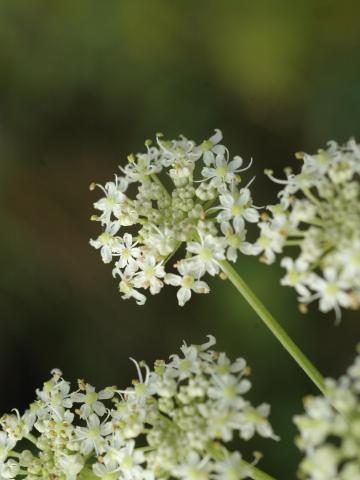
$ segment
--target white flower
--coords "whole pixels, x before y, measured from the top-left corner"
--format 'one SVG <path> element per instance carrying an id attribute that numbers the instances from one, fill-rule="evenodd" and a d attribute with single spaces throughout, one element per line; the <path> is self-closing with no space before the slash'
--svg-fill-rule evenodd
<path id="1" fill-rule="evenodd" d="M 100 423 L 99 417 L 95 414 L 90 414 L 88 418 L 86 419 L 87 427 L 77 427 L 76 430 L 77 436 L 77 440 L 80 444 L 80 452 L 85 455 L 89 455 L 95 449 L 96 455 L 100 454 L 105 451 L 105 441 L 104 437 L 108 435 L 112 432 L 112 426 L 111 422 L 106 422 Z"/>
<path id="2" fill-rule="evenodd" d="M 126 445 L 118 449 L 116 453 L 115 458 L 119 466 L 118 465 L 117 471 L 121 473 L 121 477 L 125 480 L 141 480 L 149 478 L 149 473 L 145 473 L 142 464 L 144 463 L 145 459 L 144 453 L 140 450 L 135 450 L 135 443 L 132 439 L 126 443 Z"/>
<path id="3" fill-rule="evenodd" d="M 128 268 L 123 271 L 117 270 L 114 272 L 122 278 L 119 284 L 119 291 L 123 294 L 122 297 L 123 299 L 134 298 L 138 305 L 143 305 L 146 301 L 146 297 L 135 288 L 134 279 L 134 271 Z"/>
<path id="4" fill-rule="evenodd" d="M 275 440 L 279 440 L 279 437 L 274 434 L 270 424 L 267 419 L 270 412 L 270 406 L 264 403 L 255 408 L 249 405 L 244 408 L 244 412 L 239 413 L 238 418 L 240 425 L 240 437 L 247 440 L 252 438 L 255 432 L 266 438 L 271 438 Z"/>
<path id="5" fill-rule="evenodd" d="M 172 473 L 176 478 L 188 480 L 210 480 L 210 471 L 212 466 L 208 459 L 200 459 L 198 455 L 194 452 L 189 454 L 186 460 L 180 465 L 174 468 Z"/>
<path id="6" fill-rule="evenodd" d="M 208 166 L 203 168 L 202 172 L 201 172 L 205 180 L 210 180 L 210 185 L 216 188 L 222 187 L 225 183 L 230 184 L 236 178 L 236 174 L 244 170 L 239 168 L 242 166 L 243 161 L 240 156 L 236 156 L 233 160 L 229 162 L 224 154 L 218 154 L 212 163 L 210 163 L 214 165 L 212 167 Z"/>
<path id="7" fill-rule="evenodd" d="M 239 232 L 235 232 L 233 228 L 229 222 L 221 222 L 221 230 L 225 237 L 227 242 L 226 257 L 230 262 L 236 262 L 238 255 L 238 251 L 242 251 L 244 244 L 247 245 L 244 241 L 246 236 L 246 229 Z"/>
<path id="8" fill-rule="evenodd" d="M 205 165 L 209 166 L 214 162 L 215 156 L 220 154 L 224 155 L 227 149 L 222 145 L 220 143 L 223 138 L 222 132 L 218 129 L 216 129 L 215 134 L 211 136 L 208 140 L 203 141 L 201 145 L 194 150 L 197 150 L 203 154 L 203 158 Z"/>
<path id="9" fill-rule="evenodd" d="M 0 479 L 8 480 L 12 480 L 15 479 L 20 471 L 20 466 L 18 462 L 14 459 L 10 459 L 5 462 L 6 463 L 0 464 Z"/>
<path id="10" fill-rule="evenodd" d="M 277 230 L 267 223 L 261 222 L 259 225 L 261 233 L 255 244 L 243 243 L 242 247 L 242 251 L 248 254 L 253 255 L 257 255 L 262 253 L 261 259 L 264 263 L 269 264 L 273 263 L 275 259 L 275 253 L 280 253 L 282 250 L 284 242 L 284 238 L 282 234 Z"/>
<path id="11" fill-rule="evenodd" d="M 77 403 L 82 403 L 80 410 L 81 414 L 86 417 L 93 413 L 97 414 L 99 416 L 103 416 L 106 411 L 105 405 L 99 400 L 103 400 L 112 398 L 114 393 L 111 389 L 106 389 L 96 392 L 94 387 L 86 383 L 85 388 L 85 393 L 77 392 L 72 395 L 72 400 Z"/>
<path id="12" fill-rule="evenodd" d="M 313 296 L 320 298 L 320 310 L 324 312 L 334 309 L 337 315 L 337 318 L 340 318 L 340 306 L 347 307 L 351 304 L 351 300 L 347 292 L 349 285 L 347 281 L 342 279 L 337 273 L 335 268 L 331 267 L 326 267 L 323 273 L 325 278 L 323 278 L 315 274 L 311 274 L 309 280 L 309 284 L 314 291 L 318 293 Z"/>
<path id="13" fill-rule="evenodd" d="M 251 467 L 250 467 L 243 463 L 241 456 L 238 452 L 234 452 L 229 455 L 222 461 L 216 462 L 214 469 L 216 473 L 213 478 L 216 480 L 237 480 L 249 477 L 251 472 Z"/>
<path id="14" fill-rule="evenodd" d="M 128 266 L 136 271 L 136 263 L 141 254 L 141 250 L 137 246 L 137 242 L 133 242 L 132 234 L 125 233 L 123 238 L 119 239 L 116 245 L 116 253 L 119 257 L 119 260 L 116 261 L 114 270 L 117 272 L 121 269 L 123 269 Z"/>
<path id="15" fill-rule="evenodd" d="M 116 176 L 115 182 L 110 182 L 106 183 L 105 188 L 98 184 L 96 186 L 103 190 L 106 196 L 94 203 L 94 208 L 95 208 L 103 212 L 100 217 L 100 221 L 104 224 L 108 224 L 110 220 L 111 215 L 115 212 L 117 205 L 121 203 L 126 197 L 124 194 L 127 188 L 128 184 L 127 180 L 125 178 Z"/>
<path id="16" fill-rule="evenodd" d="M 149 288 L 151 294 L 156 294 L 160 291 L 163 286 L 163 282 L 159 279 L 164 277 L 165 273 L 163 265 L 160 263 L 156 263 L 155 257 L 149 256 L 144 259 L 141 263 L 139 262 L 140 271 L 135 274 L 134 279 L 134 283 L 137 288 Z"/>
<path id="17" fill-rule="evenodd" d="M 200 242 L 189 242 L 187 246 L 188 252 L 196 254 L 186 260 L 189 262 L 190 266 L 196 274 L 198 278 L 202 276 L 207 272 L 213 276 L 219 273 L 220 268 L 219 265 L 219 261 L 224 259 L 225 257 L 224 253 L 225 243 L 223 238 L 215 238 L 210 235 L 206 235 L 204 238 L 200 237 Z"/>
<path id="18" fill-rule="evenodd" d="M 175 286 L 179 286 L 180 288 L 177 293 L 178 302 L 181 307 L 191 298 L 191 292 L 193 291 L 196 293 L 209 293 L 210 289 L 206 282 L 197 280 L 197 276 L 195 274 L 192 270 L 191 265 L 183 261 L 178 264 L 177 268 L 180 275 L 172 274 L 166 274 L 164 279 L 165 283 Z"/>
<path id="19" fill-rule="evenodd" d="M 210 386 L 208 392 L 209 397 L 219 401 L 219 404 L 225 407 L 238 404 L 239 408 L 243 407 L 244 403 L 243 399 L 239 396 L 249 391 L 251 387 L 250 381 L 246 379 L 239 380 L 239 378 L 229 374 L 220 376 L 218 375 L 214 375 Z"/>
<path id="20" fill-rule="evenodd" d="M 287 271 L 286 275 L 281 279 L 281 284 L 294 287 L 299 294 L 304 298 L 309 297 L 310 293 L 309 289 L 306 285 L 308 278 L 308 263 L 300 257 L 295 260 L 295 261 L 289 257 L 284 257 L 281 261 L 281 266 L 284 267 Z"/>
<path id="21" fill-rule="evenodd" d="M 58 462 L 59 466 L 62 470 L 66 477 L 66 480 L 76 480 L 78 477 L 78 475 L 83 468 L 85 463 L 85 459 L 81 455 L 77 454 L 68 455 L 64 454 L 59 456 Z"/>
<path id="22" fill-rule="evenodd" d="M 113 236 L 119 231 L 119 223 L 113 222 L 107 226 L 105 231 L 95 240 L 91 239 L 90 241 L 90 245 L 97 249 L 100 249 L 101 256 L 104 263 L 110 263 L 112 259 L 113 253 L 117 245 L 117 239 Z"/>
<path id="23" fill-rule="evenodd" d="M 248 188 L 240 189 L 240 194 L 239 196 L 229 192 L 223 194 L 219 196 L 221 207 L 217 207 L 222 210 L 218 215 L 219 222 L 226 222 L 232 220 L 235 231 L 240 233 L 245 227 L 245 220 L 252 223 L 257 223 L 259 219 L 259 214 L 257 210 L 251 206 L 252 202 L 250 192 Z"/>

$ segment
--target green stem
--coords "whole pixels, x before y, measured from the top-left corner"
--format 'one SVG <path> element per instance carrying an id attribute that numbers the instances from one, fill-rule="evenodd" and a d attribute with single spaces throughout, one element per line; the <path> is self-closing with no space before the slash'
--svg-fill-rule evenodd
<path id="1" fill-rule="evenodd" d="M 231 265 L 225 260 L 220 261 L 221 268 L 235 287 L 259 316 L 265 324 L 304 371 L 324 395 L 326 395 L 324 379 L 320 373 L 297 346 L 253 292 Z"/>
<path id="2" fill-rule="evenodd" d="M 296 246 L 300 245 L 303 240 L 301 239 L 290 239 L 292 240 L 287 240 L 284 242 L 284 246 Z"/>
<path id="3" fill-rule="evenodd" d="M 320 203 L 320 200 L 316 198 L 308 188 L 303 188 L 303 191 L 306 197 L 312 202 L 317 205 L 321 204 Z"/>
<path id="4" fill-rule="evenodd" d="M 250 477 L 254 480 L 275 480 L 275 478 L 271 476 L 259 469 L 255 467 L 248 464 L 246 463 L 248 462 L 243 461 L 243 463 L 248 465 L 250 468 Z"/>

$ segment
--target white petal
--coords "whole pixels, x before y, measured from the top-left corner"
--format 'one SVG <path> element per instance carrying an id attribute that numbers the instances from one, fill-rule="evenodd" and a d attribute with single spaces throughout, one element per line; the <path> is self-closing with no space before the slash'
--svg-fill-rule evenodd
<path id="1" fill-rule="evenodd" d="M 182 281 L 181 276 L 175 274 L 169 273 L 170 274 L 166 274 L 165 279 L 164 278 L 165 283 L 171 285 L 176 286 L 180 286 Z"/>
<path id="2" fill-rule="evenodd" d="M 110 263 L 112 260 L 112 252 L 110 247 L 106 245 L 101 248 L 101 256 L 104 263 Z"/>
<path id="3" fill-rule="evenodd" d="M 178 290 L 177 295 L 178 301 L 180 306 L 183 306 L 191 297 L 191 290 L 183 287 Z"/>
<path id="4" fill-rule="evenodd" d="M 209 293 L 210 289 L 207 283 L 203 281 L 196 281 L 193 286 L 192 290 L 196 293 L 201 294 L 205 293 Z"/>
<path id="5" fill-rule="evenodd" d="M 223 137 L 222 133 L 220 129 L 215 129 L 215 133 L 209 138 L 209 141 L 215 145 L 221 141 Z"/>
<path id="6" fill-rule="evenodd" d="M 245 210 L 244 216 L 247 221 L 252 223 L 256 223 L 259 219 L 259 215 L 258 211 L 254 208 L 249 208 Z"/>
<path id="7" fill-rule="evenodd" d="M 245 223 L 243 218 L 239 216 L 238 216 L 234 218 L 233 222 L 234 228 L 236 232 L 241 232 L 245 227 Z"/>

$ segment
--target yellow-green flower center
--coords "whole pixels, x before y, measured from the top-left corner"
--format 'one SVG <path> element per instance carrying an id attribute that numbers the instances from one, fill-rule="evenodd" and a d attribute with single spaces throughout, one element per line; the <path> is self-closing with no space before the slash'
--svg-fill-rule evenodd
<path id="1" fill-rule="evenodd" d="M 260 236 L 260 238 L 258 240 L 258 244 L 263 248 L 265 248 L 269 246 L 271 241 L 269 240 L 271 239 L 265 236 Z"/>
<path id="2" fill-rule="evenodd" d="M 289 280 L 293 285 L 297 284 L 300 278 L 300 277 L 299 273 L 295 270 L 291 270 L 288 275 Z"/>
<path id="3" fill-rule="evenodd" d="M 217 176 L 221 177 L 225 177 L 228 172 L 228 167 L 227 165 L 223 165 L 216 168 L 216 172 Z"/>
<path id="4" fill-rule="evenodd" d="M 96 392 L 91 392 L 87 394 L 86 393 L 85 399 L 85 403 L 89 405 L 90 405 L 94 404 L 97 400 L 98 396 Z"/>
<path id="5" fill-rule="evenodd" d="M 203 247 L 200 252 L 200 259 L 205 262 L 211 261 L 213 257 L 213 255 L 211 249 L 207 248 L 208 247 Z"/>
<path id="6" fill-rule="evenodd" d="M 103 232 L 99 237 L 99 241 L 104 245 L 106 245 L 109 241 L 111 237 L 109 233 L 107 232 Z"/>
<path id="7" fill-rule="evenodd" d="M 330 296 L 336 296 L 339 290 L 337 285 L 335 284 L 337 283 L 329 283 L 326 287 L 325 292 Z"/>
<path id="8" fill-rule="evenodd" d="M 245 209 L 244 208 L 244 207 L 238 204 L 236 204 L 231 207 L 231 214 L 233 217 L 238 216 L 243 214 Z"/>
<path id="9" fill-rule="evenodd" d="M 184 288 L 191 289 L 194 284 L 194 277 L 193 277 L 189 275 L 185 275 L 182 280 L 182 285 Z"/>

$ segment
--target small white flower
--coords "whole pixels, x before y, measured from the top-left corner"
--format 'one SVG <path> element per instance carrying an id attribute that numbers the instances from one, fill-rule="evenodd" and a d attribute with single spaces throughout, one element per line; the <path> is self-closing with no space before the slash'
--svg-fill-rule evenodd
<path id="1" fill-rule="evenodd" d="M 222 210 L 218 215 L 219 222 L 226 222 L 232 220 L 234 228 L 236 232 L 241 232 L 245 227 L 245 220 L 252 223 L 257 223 L 259 219 L 259 214 L 257 210 L 251 206 L 252 202 L 250 192 L 248 188 L 240 189 L 240 195 L 238 196 L 229 192 L 222 194 L 219 198 L 222 207 L 217 207 Z"/>
<path id="2" fill-rule="evenodd" d="M 64 454 L 59 456 L 58 462 L 59 466 L 62 470 L 66 477 L 66 480 L 76 480 L 79 474 L 83 468 L 85 463 L 85 459 L 81 455 L 77 454 L 68 455 Z"/>
<path id="3" fill-rule="evenodd" d="M 109 389 L 105 389 L 98 392 L 96 392 L 94 387 L 86 383 L 85 388 L 85 393 L 77 392 L 72 395 L 72 400 L 77 403 L 82 403 L 80 410 L 81 414 L 86 417 L 93 413 L 97 414 L 98 416 L 102 416 L 106 413 L 106 409 L 104 405 L 100 400 L 109 399 L 113 397 L 113 391 Z"/>
<path id="4" fill-rule="evenodd" d="M 246 244 L 244 241 L 246 236 L 246 229 L 239 232 L 235 231 L 229 222 L 221 222 L 221 231 L 225 236 L 228 246 L 226 250 L 226 257 L 229 261 L 233 262 L 237 262 L 238 252 L 243 250 L 244 243 L 246 247 Z"/>
<path id="5" fill-rule="evenodd" d="M 105 231 L 95 240 L 91 239 L 90 241 L 90 245 L 97 249 L 100 249 L 101 256 L 104 263 L 110 263 L 112 260 L 113 253 L 117 245 L 117 239 L 113 236 L 119 231 L 119 223 L 113 222 L 107 226 Z"/>
<path id="6" fill-rule="evenodd" d="M 204 141 L 200 146 L 195 149 L 196 150 L 203 154 L 203 158 L 205 165 L 209 166 L 213 163 L 215 159 L 215 155 L 224 155 L 227 149 L 222 145 L 220 143 L 223 138 L 222 132 L 218 129 L 216 129 L 214 134 L 209 139 Z"/>
<path id="7" fill-rule="evenodd" d="M 244 243 L 242 246 L 242 251 L 248 254 L 253 255 L 257 255 L 262 253 L 261 259 L 264 263 L 269 264 L 273 263 L 275 260 L 275 253 L 280 253 L 282 250 L 284 242 L 284 238 L 281 233 L 270 225 L 262 222 L 259 224 L 261 233 L 255 244 Z"/>
<path id="8" fill-rule="evenodd" d="M 132 268 L 136 269 L 135 264 L 136 266 L 137 259 L 141 256 L 141 251 L 139 247 L 137 247 L 138 242 L 133 242 L 132 234 L 125 233 L 123 238 L 119 239 L 116 245 L 116 253 L 119 257 L 115 264 L 115 270 L 123 269 L 129 266 Z"/>
<path id="9" fill-rule="evenodd" d="M 110 182 L 106 183 L 105 188 L 100 185 L 95 185 L 102 189 L 106 196 L 94 203 L 94 208 L 102 211 L 103 212 L 100 217 L 100 221 L 104 224 L 109 224 L 111 215 L 116 211 L 113 209 L 116 209 L 118 204 L 121 204 L 126 197 L 123 193 L 127 190 L 128 183 L 125 178 L 116 176 L 115 182 Z"/>
<path id="10" fill-rule="evenodd" d="M 111 422 L 106 422 L 100 423 L 99 417 L 95 414 L 90 414 L 88 418 L 86 419 L 87 427 L 77 427 L 76 430 L 77 436 L 77 440 L 80 444 L 80 452 L 85 455 L 89 455 L 94 449 L 97 455 L 105 451 L 105 437 L 111 434 L 112 430 L 112 426 Z"/>
<path id="11" fill-rule="evenodd" d="M 306 298 L 310 296 L 310 292 L 308 287 L 306 285 L 308 278 L 308 263 L 300 257 L 295 260 L 295 261 L 289 257 L 284 257 L 281 261 L 281 266 L 285 268 L 287 271 L 286 275 L 281 279 L 281 284 L 294 287 L 299 294 L 302 298 Z"/>
<path id="12" fill-rule="evenodd" d="M 0 464 L 0 479 L 3 480 L 12 480 L 16 478 L 20 471 L 20 466 L 18 462 L 14 459 L 10 459 L 5 462 L 6 463 Z"/>
<path id="13" fill-rule="evenodd" d="M 337 314 L 338 319 L 340 316 L 340 307 L 347 307 L 351 304 L 351 300 L 347 292 L 349 286 L 348 282 L 339 277 L 335 268 L 329 267 L 324 270 L 324 278 L 321 277 L 315 274 L 310 275 L 309 283 L 311 287 L 316 293 L 313 298 L 319 298 L 320 300 L 319 306 L 321 311 L 326 312 L 334 309 Z"/>
<path id="14" fill-rule="evenodd" d="M 251 467 L 245 464 L 242 460 L 241 456 L 238 452 L 234 452 L 229 455 L 222 461 L 217 462 L 214 468 L 216 473 L 213 478 L 216 480 L 237 480 L 249 477 L 251 472 Z"/>
<path id="15" fill-rule="evenodd" d="M 164 266 L 160 263 L 157 263 L 155 257 L 151 256 L 147 256 L 140 264 L 139 262 L 140 271 L 135 274 L 134 279 L 134 283 L 137 288 L 149 288 L 151 294 L 156 294 L 160 291 L 163 286 L 163 281 L 159 280 L 165 276 Z"/>
<path id="16" fill-rule="evenodd" d="M 119 284 L 119 290 L 122 294 L 122 298 L 125 299 L 134 298 L 138 305 L 143 305 L 146 301 L 146 296 L 141 293 L 136 289 L 134 279 L 134 272 L 132 269 L 126 268 L 124 272 L 120 271 L 117 271 L 114 273 L 120 276 L 121 280 Z"/>
<path id="17" fill-rule="evenodd" d="M 236 408 L 244 406 L 244 402 L 241 396 L 249 391 L 251 387 L 250 381 L 246 379 L 241 379 L 229 374 L 227 375 L 213 375 L 212 383 L 208 391 L 209 397 L 218 401 L 220 406 L 226 407 L 233 406 Z"/>
<path id="18" fill-rule="evenodd" d="M 223 238 L 215 238 L 207 234 L 205 237 L 200 239 L 200 242 L 189 242 L 187 246 L 188 252 L 195 254 L 191 258 L 187 259 L 191 267 L 198 277 L 198 278 L 202 276 L 207 272 L 213 276 L 219 273 L 220 268 L 219 265 L 219 261 L 225 258 L 224 252 L 225 248 L 225 243 Z"/>
<path id="19" fill-rule="evenodd" d="M 181 307 L 191 298 L 191 292 L 193 291 L 196 293 L 209 293 L 210 289 L 206 282 L 197 280 L 197 277 L 189 264 L 183 261 L 178 264 L 177 268 L 180 275 L 172 274 L 166 274 L 164 279 L 165 283 L 175 286 L 179 286 L 180 288 L 177 293 L 178 302 Z"/>
<path id="20" fill-rule="evenodd" d="M 203 168 L 202 173 L 205 181 L 210 180 L 210 185 L 216 188 L 218 188 L 225 184 L 230 184 L 236 178 L 236 174 L 244 170 L 240 168 L 242 165 L 243 161 L 241 157 L 237 156 L 231 161 L 229 162 L 224 154 L 218 154 L 215 158 L 212 167 L 208 166 Z"/>
<path id="21" fill-rule="evenodd" d="M 211 464 L 208 459 L 201 459 L 197 453 L 193 452 L 188 455 L 186 460 L 180 465 L 174 468 L 172 473 L 176 476 L 176 478 L 188 480 L 209 480 L 210 478 Z"/>
<path id="22" fill-rule="evenodd" d="M 252 438 L 256 431 L 258 433 L 265 438 L 271 438 L 275 440 L 279 440 L 279 437 L 274 434 L 270 424 L 267 419 L 270 411 L 270 406 L 264 403 L 259 406 L 255 408 L 249 405 L 250 406 L 245 407 L 244 412 L 242 412 L 238 415 L 238 419 L 240 426 L 240 437 L 247 440 Z"/>
<path id="23" fill-rule="evenodd" d="M 118 450 L 114 456 L 119 466 L 118 465 L 117 471 L 121 473 L 121 477 L 125 480 L 144 480 L 145 477 L 149 478 L 149 474 L 144 472 L 142 465 L 144 463 L 145 459 L 144 453 L 141 450 L 135 449 L 135 443 L 132 439 L 126 443 L 126 445 L 118 449 Z"/>

